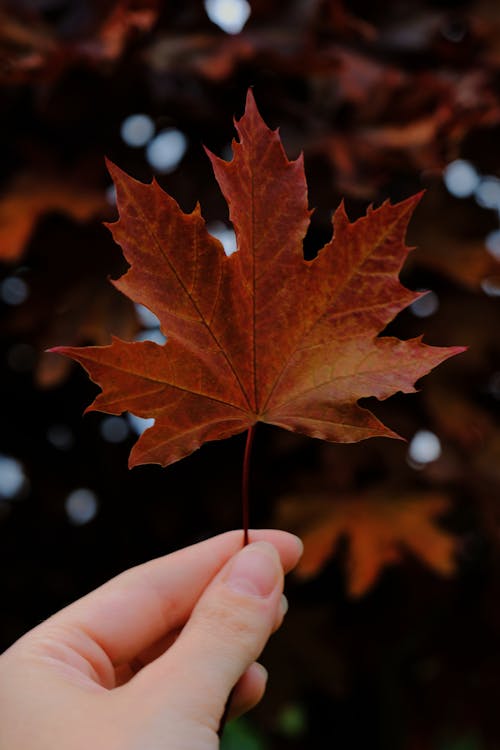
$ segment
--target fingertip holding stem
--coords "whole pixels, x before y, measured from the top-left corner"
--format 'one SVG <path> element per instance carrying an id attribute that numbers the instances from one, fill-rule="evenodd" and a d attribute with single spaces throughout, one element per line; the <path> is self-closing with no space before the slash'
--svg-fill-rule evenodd
<path id="1" fill-rule="evenodd" d="M 226 583 L 235 591 L 242 594 L 265 598 L 270 596 L 282 581 L 283 573 L 279 556 L 275 548 L 267 542 L 259 541 L 248 545 L 235 555 L 228 573 Z"/>
<path id="2" fill-rule="evenodd" d="M 279 554 L 276 548 L 268 542 L 258 541 L 247 545 L 235 555 L 230 565 L 224 582 L 233 592 L 261 600 L 268 600 L 277 594 L 277 590 L 282 590 L 284 573 Z M 234 694 L 234 687 L 226 703 L 225 709 L 220 721 L 218 735 L 222 736 L 226 721 L 230 713 Z M 261 671 L 261 678 L 266 677 L 262 690 L 263 694 L 267 677 L 267 670 L 261 665 L 256 665 Z M 280 600 L 280 607 L 284 606 Z"/>

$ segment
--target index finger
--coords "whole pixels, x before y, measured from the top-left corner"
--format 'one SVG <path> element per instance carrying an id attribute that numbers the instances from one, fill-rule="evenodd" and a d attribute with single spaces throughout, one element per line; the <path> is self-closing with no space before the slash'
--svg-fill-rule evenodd
<path id="1" fill-rule="evenodd" d="M 114 666 L 126 663 L 171 630 L 182 626 L 188 618 L 195 604 L 213 577 L 242 546 L 242 530 L 228 532 L 125 571 L 86 596 L 62 610 L 37 628 L 41 630 L 48 625 L 61 626 L 66 630 L 73 628 L 92 638 Z M 268 541 L 277 548 L 285 573 L 297 564 L 302 550 L 300 539 L 293 535 L 279 530 L 250 530 L 250 541 Z"/>

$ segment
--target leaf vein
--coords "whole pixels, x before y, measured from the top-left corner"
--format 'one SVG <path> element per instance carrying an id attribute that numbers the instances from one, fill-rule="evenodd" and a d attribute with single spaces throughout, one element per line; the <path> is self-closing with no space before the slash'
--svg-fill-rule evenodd
<path id="1" fill-rule="evenodd" d="M 160 253 L 164 258 L 167 264 L 171 269 L 175 277 L 191 302 L 194 308 L 198 314 L 199 318 L 214 341 L 222 353 L 232 372 L 246 401 L 249 408 L 251 407 L 246 391 L 235 367 L 228 354 L 222 346 L 217 337 L 205 318 L 201 310 L 187 288 L 183 281 L 179 275 L 175 266 L 165 252 L 157 236 L 153 233 L 141 206 L 138 203 L 138 209 L 140 212 L 147 231 L 156 245 Z"/>
<path id="2" fill-rule="evenodd" d="M 370 252 L 365 256 L 363 256 L 358 264 L 352 268 L 352 272 L 336 290 L 333 299 L 329 301 L 328 306 L 312 323 L 305 333 L 301 340 L 303 340 L 310 336 L 315 327 L 326 317 L 338 299 L 342 291 L 351 283 L 352 283 L 362 267 L 375 252 L 381 247 L 400 220 L 400 217 L 396 217 L 393 221 L 389 223 L 375 245 L 370 248 Z M 296 347 L 289 355 L 283 367 L 275 380 L 264 405 L 265 410 L 285 372 L 288 368 L 297 349 Z M 329 244 L 330 248 L 333 247 L 334 237 Z"/>

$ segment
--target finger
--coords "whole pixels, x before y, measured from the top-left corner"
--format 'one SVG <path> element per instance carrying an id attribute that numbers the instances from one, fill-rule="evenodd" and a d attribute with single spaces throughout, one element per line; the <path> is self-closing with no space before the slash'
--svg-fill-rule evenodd
<path id="1" fill-rule="evenodd" d="M 276 623 L 283 586 L 283 570 L 279 554 L 269 542 L 257 542 L 239 551 L 219 573 L 207 588 L 196 605 L 189 620 L 176 641 L 166 653 L 141 671 L 127 687 L 133 691 L 136 700 L 149 696 L 151 709 L 155 710 L 151 701 L 159 700 L 156 710 L 161 713 L 167 697 L 175 701 L 176 710 L 216 729 L 231 689 L 260 654 Z"/>
<path id="2" fill-rule="evenodd" d="M 268 676 L 267 670 L 258 662 L 254 662 L 246 671 L 239 680 L 236 685 L 232 695 L 229 710 L 228 719 L 231 720 L 240 716 L 255 707 L 260 701 L 264 695 L 266 687 Z"/>
<path id="3" fill-rule="evenodd" d="M 109 671 L 109 663 L 114 666 L 129 662 L 140 653 L 173 630 L 182 626 L 187 620 L 195 604 L 211 580 L 242 545 L 242 531 L 233 531 L 215 537 L 126 571 L 52 617 L 35 630 L 45 632 L 56 629 L 73 630 L 84 635 L 84 639 L 76 639 L 74 648 L 78 650 L 85 640 L 91 639 L 92 644 L 87 644 L 85 656 L 99 676 L 105 670 Z M 301 544 L 297 537 L 286 532 L 271 530 L 251 530 L 250 539 L 268 541 L 278 550 L 283 567 L 286 572 L 295 566 L 301 554 Z M 96 663 L 107 659 L 108 664 Z"/>
<path id="4" fill-rule="evenodd" d="M 116 686 L 125 684 L 145 666 L 151 663 L 164 653 L 175 641 L 181 632 L 181 628 L 173 630 L 137 655 L 130 663 L 119 665 L 115 670 L 116 677 L 115 682 Z M 288 610 L 288 601 L 285 595 L 282 595 L 280 600 L 278 609 L 272 632 L 276 632 L 281 626 L 285 615 Z M 265 674 L 267 680 L 267 672 L 262 665 L 258 665 L 255 671 L 252 666 L 250 668 L 252 677 L 254 671 L 260 678 Z M 248 710 L 256 704 L 260 698 L 255 703 L 241 710 L 238 715 Z M 237 699 L 234 696 L 232 703 Z M 240 681 L 244 679 L 244 674 Z M 247 686 L 245 682 L 245 690 Z"/>

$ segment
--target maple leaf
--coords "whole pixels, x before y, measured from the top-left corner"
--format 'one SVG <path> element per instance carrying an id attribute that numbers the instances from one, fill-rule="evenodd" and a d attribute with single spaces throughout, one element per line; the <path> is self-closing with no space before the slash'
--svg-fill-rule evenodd
<path id="1" fill-rule="evenodd" d="M 378 491 L 359 496 L 338 498 L 334 501 L 327 495 L 321 495 L 306 497 L 284 498 L 282 512 L 286 514 L 286 505 L 308 507 L 315 519 L 301 534 L 304 544 L 304 553 L 296 570 L 297 575 L 305 579 L 316 575 L 334 553 L 340 539 L 346 535 L 349 540 L 347 572 L 349 594 L 354 597 L 363 595 L 376 581 L 385 567 L 401 561 L 405 548 L 441 576 L 450 576 L 455 571 L 455 558 L 459 544 L 457 538 L 437 526 L 433 521 L 449 509 L 450 503 L 447 497 L 435 492 L 424 492 L 399 495 L 396 499 L 382 494 Z"/>
<path id="2" fill-rule="evenodd" d="M 234 158 L 229 163 L 209 153 L 218 183 L 227 200 L 239 250 L 227 257 L 220 242 L 208 233 L 198 204 L 190 215 L 183 213 L 173 198 L 164 193 L 155 181 L 146 186 L 110 164 L 110 170 L 116 185 L 119 220 L 110 226 L 115 240 L 120 244 L 131 269 L 114 284 L 120 291 L 157 314 L 168 342 L 162 346 L 149 341 L 130 343 L 114 338 L 109 347 L 59 347 L 54 350 L 79 361 L 102 390 L 89 409 L 115 414 L 127 411 L 156 420 L 131 450 L 130 466 L 145 463 L 167 465 L 191 453 L 205 441 L 225 438 L 243 431 L 260 421 L 330 441 L 351 442 L 374 436 L 399 437 L 357 402 L 362 397 L 386 398 L 398 391 L 413 392 L 415 381 L 445 359 L 464 350 L 460 347 L 428 347 L 418 338 L 406 341 L 378 335 L 397 313 L 421 295 L 402 287 L 397 276 L 408 251 L 404 241 L 407 224 L 419 195 L 393 206 L 387 202 L 352 224 L 342 204 L 333 215 L 334 235 L 313 261 L 304 261 L 302 244 L 310 219 L 302 157 L 289 162 L 277 133 L 266 127 L 249 92 L 245 114 L 236 125 L 240 142 L 233 141 Z"/>

